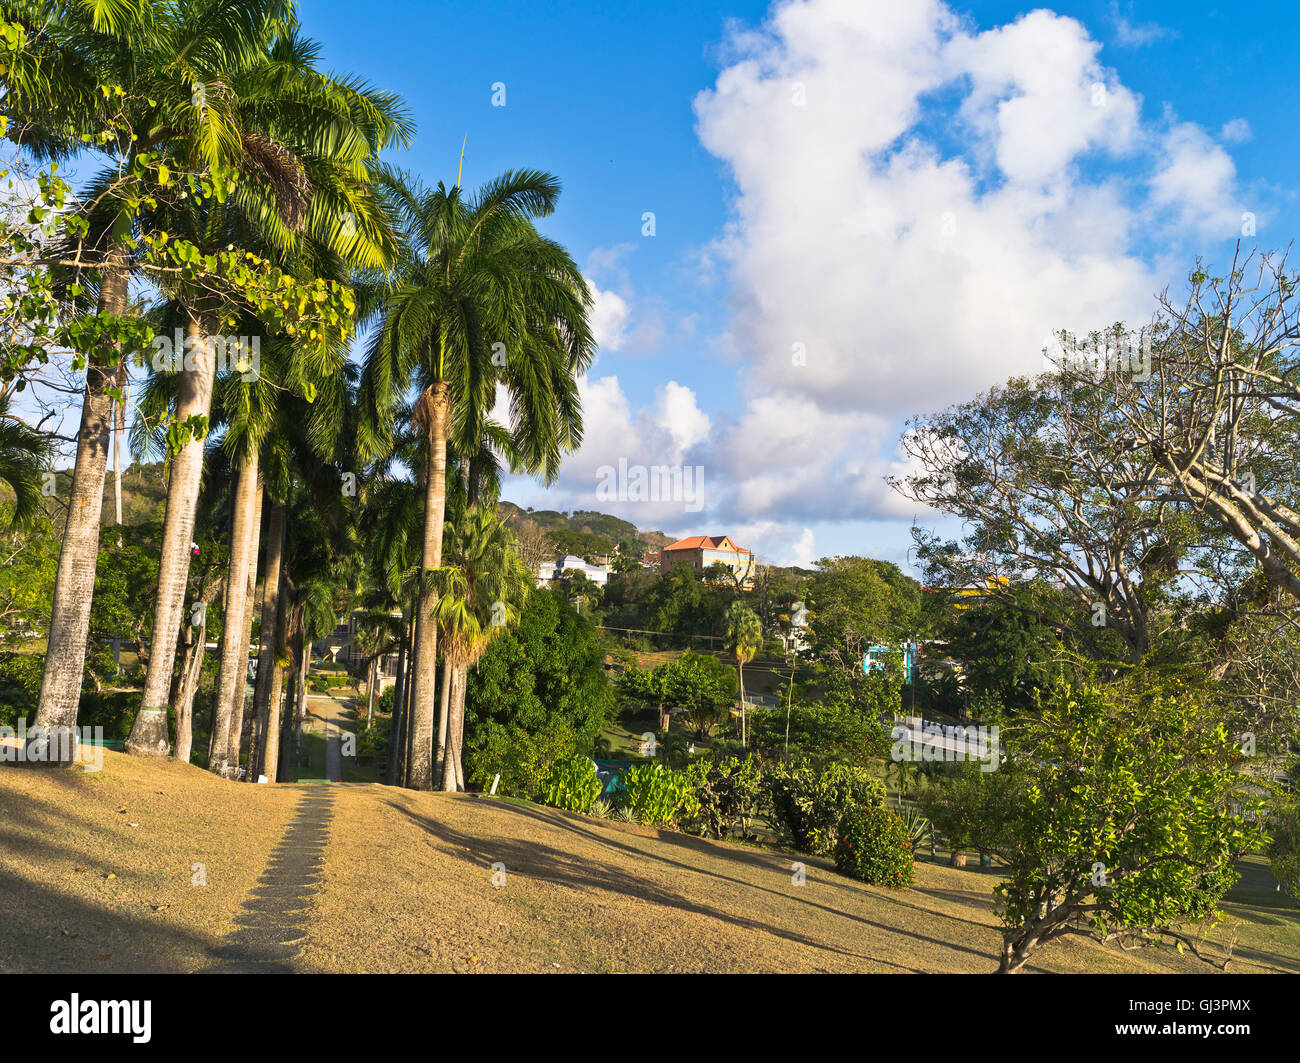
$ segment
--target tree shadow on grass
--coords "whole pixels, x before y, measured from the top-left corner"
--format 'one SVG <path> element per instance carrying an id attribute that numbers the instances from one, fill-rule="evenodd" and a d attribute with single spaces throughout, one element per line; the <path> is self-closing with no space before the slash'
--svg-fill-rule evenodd
<path id="1" fill-rule="evenodd" d="M 9 867 L 0 867 L 0 966 L 20 971 L 59 973 L 167 972 L 187 969 L 187 959 L 208 948 L 212 940 L 201 933 L 177 928 L 156 917 L 133 915 L 82 895 L 94 877 L 77 884 L 78 890 L 60 889 L 56 882 L 44 881 L 53 862 L 63 861 L 95 868 L 86 876 L 119 877 L 127 882 L 136 868 L 127 854 L 108 859 L 110 853 L 129 854 L 132 838 L 76 811 L 76 801 L 57 805 L 33 794 L 0 789 L 0 851 Z M 81 831 L 90 831 L 108 839 L 108 845 L 91 853 L 70 840 Z M 21 769 L 49 771 L 47 777 L 70 788 L 81 790 L 72 774 L 58 769 Z"/>
<path id="2" fill-rule="evenodd" d="M 504 805 L 510 812 L 567 830 L 598 844 L 605 845 L 634 857 L 652 859 L 667 865 L 773 895 L 850 921 L 971 955 L 991 964 L 996 964 L 996 958 L 983 951 L 868 919 L 848 911 L 820 903 L 800 894 L 772 888 L 710 870 L 697 864 L 684 863 L 638 847 L 615 841 L 606 835 L 582 826 L 566 815 L 526 805 Z M 669 840 L 705 858 L 730 861 L 735 857 L 748 866 L 788 878 L 788 870 L 780 864 L 786 859 L 796 860 L 830 871 L 831 864 L 819 858 L 777 853 L 766 853 L 742 850 L 736 852 L 720 843 L 662 830 L 657 837 L 645 840 L 662 842 Z M 863 898 L 864 887 L 832 872 L 822 883 L 850 894 L 859 904 Z M 872 889 L 868 897 L 900 903 L 930 917 L 949 919 L 927 909 L 899 901 L 894 891 Z"/>
<path id="3" fill-rule="evenodd" d="M 466 834 L 392 801 L 389 805 L 440 841 L 456 856 L 463 857 L 467 850 L 486 865 L 501 860 L 509 872 L 582 891 L 600 889 L 665 907 L 698 914 L 748 931 L 770 935 L 817 950 L 891 967 L 900 971 L 921 973 L 920 969 L 815 939 L 802 933 L 714 907 L 665 888 L 641 876 L 579 858 L 565 850 L 527 840 Z M 512 811 L 552 826 L 567 827 L 572 832 L 638 859 L 650 858 L 684 873 L 708 876 L 752 890 L 762 890 L 802 904 L 811 903 L 790 893 L 764 888 L 745 880 L 724 875 L 615 842 L 545 815 L 538 815 L 526 808 L 503 804 L 493 806 Z M 948 941 L 927 937 L 821 905 L 811 905 L 828 913 L 902 937 L 927 941 L 945 949 L 969 952 L 986 960 L 988 956 Z M 725 859 L 725 855 L 713 851 L 708 855 Z"/>

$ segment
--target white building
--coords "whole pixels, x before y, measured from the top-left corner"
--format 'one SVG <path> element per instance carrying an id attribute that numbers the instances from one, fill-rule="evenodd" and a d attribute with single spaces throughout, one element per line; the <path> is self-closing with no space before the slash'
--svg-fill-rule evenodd
<path id="1" fill-rule="evenodd" d="M 544 587 L 556 580 L 566 578 L 576 572 L 580 572 L 593 583 L 603 587 L 608 581 L 611 571 L 609 567 L 590 564 L 580 557 L 573 555 L 566 555 L 555 560 L 541 563 L 538 572 L 538 587 Z"/>

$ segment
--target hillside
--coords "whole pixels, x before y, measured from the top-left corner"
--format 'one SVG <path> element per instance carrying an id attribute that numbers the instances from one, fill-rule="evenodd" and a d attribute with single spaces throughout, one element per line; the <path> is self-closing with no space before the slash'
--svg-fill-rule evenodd
<path id="1" fill-rule="evenodd" d="M 166 485 L 163 462 L 142 465 L 133 464 L 123 470 L 122 485 L 123 509 L 123 524 L 130 526 L 163 521 L 165 515 Z M 105 476 L 101 522 L 105 525 L 115 523 L 115 479 L 111 466 Z M 55 496 L 60 499 L 66 499 L 70 493 L 72 468 L 55 471 Z M 65 512 L 58 507 L 57 512 Z"/>
<path id="2" fill-rule="evenodd" d="M 132 972 L 213 970 L 622 972 L 751 971 L 991 971 L 999 938 L 989 894 L 997 873 L 918 863 L 915 889 L 895 892 L 858 885 L 806 856 L 807 883 L 793 886 L 790 854 L 577 816 L 530 804 L 466 795 L 437 795 L 362 784 L 253 786 L 226 782 L 185 764 L 145 762 L 108 752 L 101 773 L 0 767 L 0 900 L 7 928 L 0 938 L 0 971 Z M 1271 906 L 1267 895 L 1251 895 L 1227 907 L 1239 936 L 1232 971 L 1300 971 L 1300 913 Z M 1204 967 L 1171 951 L 1126 953 L 1072 942 L 1042 954 L 1039 971 L 1203 971 Z M 505 882 L 494 888 L 492 864 L 504 864 Z"/>
<path id="3" fill-rule="evenodd" d="M 675 540 L 661 531 L 641 531 L 632 523 L 610 515 L 592 511 L 576 510 L 570 513 L 547 510 L 526 510 L 509 501 L 501 501 L 498 509 L 508 524 L 516 527 L 530 520 L 554 539 L 559 541 L 562 548 L 574 553 L 611 553 L 619 543 L 629 540 L 636 540 L 644 544 L 647 552 L 655 551 Z"/>

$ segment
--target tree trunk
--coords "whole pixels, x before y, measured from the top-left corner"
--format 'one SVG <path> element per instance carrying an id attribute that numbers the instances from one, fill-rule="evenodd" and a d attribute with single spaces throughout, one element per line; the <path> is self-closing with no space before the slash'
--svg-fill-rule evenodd
<path id="1" fill-rule="evenodd" d="M 193 703 L 198 687 L 206 652 L 206 620 L 202 625 L 190 629 L 190 641 L 182 667 L 182 681 L 176 704 L 176 738 L 175 757 L 183 763 L 189 763 L 192 750 L 193 718 Z"/>
<path id="2" fill-rule="evenodd" d="M 106 393 L 116 371 L 93 360 L 89 361 L 64 535 L 56 574 L 44 671 L 33 728 L 62 729 L 75 727 L 83 675 L 98 554 L 101 513 L 108 455 L 111 396 Z M 129 272 L 123 251 L 111 250 L 102 269 L 98 309 L 101 314 L 123 316 L 127 309 Z M 44 761 L 33 757 L 30 763 L 67 763 L 61 754 L 75 755 L 75 734 L 66 739 L 60 735 L 43 748 Z M 37 744 L 44 742 L 44 730 L 32 738 Z M 165 739 L 166 718 L 162 724 Z"/>
<path id="3" fill-rule="evenodd" d="M 396 683 L 394 693 L 393 709 L 389 725 L 389 749 L 385 777 L 387 785 L 395 785 L 397 777 L 398 752 L 400 748 L 401 722 L 403 715 L 403 700 L 408 686 L 406 674 L 408 657 L 407 652 L 407 624 L 403 621 L 399 646 Z"/>
<path id="4" fill-rule="evenodd" d="M 377 676 L 377 658 L 372 657 L 369 665 L 367 685 L 367 730 L 373 726 L 373 711 L 375 700 L 375 694 L 374 689 Z"/>
<path id="5" fill-rule="evenodd" d="M 448 738 L 448 722 L 450 717 L 452 669 L 444 658 L 441 693 L 439 701 L 437 741 L 435 772 L 435 785 L 440 789 L 444 788 L 447 762 L 446 753 Z"/>
<path id="6" fill-rule="evenodd" d="M 464 789 L 464 776 L 461 758 L 467 666 L 463 665 L 453 666 L 444 661 L 444 668 L 451 672 L 450 699 L 450 711 L 448 715 L 445 763 L 442 779 L 442 791 L 447 792 L 457 792 Z"/>
<path id="7" fill-rule="evenodd" d="M 247 575 L 255 522 L 254 509 L 257 496 L 257 477 L 256 456 L 246 457 L 240 463 L 233 498 L 229 562 L 225 591 L 221 654 L 217 687 L 216 717 L 212 728 L 209 762 L 209 771 L 227 777 L 237 774 L 237 764 L 231 765 L 230 746 L 238 747 L 238 737 L 232 734 L 233 704 L 236 692 L 242 697 L 247 674 L 238 674 L 239 662 L 246 654 L 239 653 L 239 646 L 245 635 L 245 614 L 247 602 Z"/>
<path id="8" fill-rule="evenodd" d="M 236 647 L 236 677 L 231 702 L 231 719 L 228 761 L 231 776 L 238 779 L 247 695 L 247 678 L 256 596 L 257 568 L 261 527 L 263 488 L 259 473 L 255 497 L 250 514 L 251 520 L 244 616 L 240 639 Z M 249 765 L 250 769 L 254 766 L 250 756 Z"/>
<path id="9" fill-rule="evenodd" d="M 279 746 L 278 733 L 280 719 L 278 695 L 272 693 L 280 674 L 278 663 L 281 604 L 281 567 L 284 539 L 284 506 L 278 502 L 273 502 L 269 512 L 257 676 L 255 687 L 254 702 L 260 738 L 256 763 L 250 759 L 249 779 L 255 781 L 259 773 L 274 781 Z"/>
<path id="10" fill-rule="evenodd" d="M 431 581 L 432 571 L 440 567 L 445 509 L 447 426 L 449 407 L 447 381 L 437 381 L 422 397 L 427 434 L 426 510 L 415 640 L 416 665 L 409 725 L 407 787 L 428 791 L 433 785 L 433 739 L 436 686 L 437 631 L 434 616 L 437 594 Z"/>
<path id="11" fill-rule="evenodd" d="M 746 725 L 747 719 L 745 695 L 743 676 L 743 660 L 738 657 L 739 683 L 741 706 L 742 728 L 742 747 L 747 746 L 747 729 Z"/>
<path id="12" fill-rule="evenodd" d="M 184 425 L 191 417 L 203 418 L 204 433 L 195 433 L 172 459 L 159 568 L 153 637 L 142 705 L 125 746 L 133 755 L 162 756 L 168 752 L 166 702 L 174 666 L 190 563 L 195 515 L 202 474 L 204 444 L 215 375 L 215 360 L 209 338 L 215 330 L 216 316 L 205 304 L 188 310 L 185 359 L 176 402 L 176 420 Z"/>
<path id="13" fill-rule="evenodd" d="M 292 781 L 291 763 L 293 744 L 291 730 L 297 698 L 300 675 L 300 661 L 302 653 L 301 632 L 297 626 L 300 621 L 300 608 L 295 608 L 292 617 L 286 627 L 290 651 L 290 670 L 288 678 L 288 687 L 282 712 L 279 761 L 277 767 L 277 781 L 288 782 Z"/>
<path id="14" fill-rule="evenodd" d="M 122 512 L 122 478 L 121 455 L 121 438 L 125 428 L 125 406 L 128 384 L 125 361 L 119 366 L 118 379 L 118 388 L 121 393 L 121 401 L 114 400 L 114 421 L 113 434 L 115 493 L 115 522 L 118 528 L 118 547 L 122 544 L 120 529 L 123 521 Z"/>

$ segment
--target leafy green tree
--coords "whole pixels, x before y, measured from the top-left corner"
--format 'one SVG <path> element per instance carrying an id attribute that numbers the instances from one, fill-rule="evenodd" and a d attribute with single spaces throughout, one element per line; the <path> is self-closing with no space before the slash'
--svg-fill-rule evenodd
<path id="1" fill-rule="evenodd" d="M 1296 903 L 1300 903 L 1300 800 L 1294 794 L 1277 798 L 1270 819 L 1272 838 L 1268 851 L 1272 873 Z"/>
<path id="2" fill-rule="evenodd" d="M 714 656 L 687 652 L 655 669 L 664 703 L 679 710 L 701 739 L 706 738 L 711 728 L 721 721 L 727 719 L 737 691 L 737 676 L 728 666 Z"/>
<path id="3" fill-rule="evenodd" d="M 893 563 L 858 557 L 822 558 L 808 584 L 806 604 L 814 657 L 848 671 L 858 668 L 870 645 L 897 643 L 915 637 L 921 613 L 921 590 L 919 584 L 905 575 Z"/>
<path id="4" fill-rule="evenodd" d="M 989 696 L 1012 711 L 1026 711 L 1036 704 L 1035 692 L 1049 683 L 1056 649 L 1061 648 L 1056 632 L 1037 618 L 1032 611 L 1013 609 L 1001 604 L 989 604 L 956 611 L 947 635 L 946 653 L 961 664 L 963 687 L 975 697 Z"/>
<path id="5" fill-rule="evenodd" d="M 956 867 L 962 863 L 961 850 L 974 847 L 982 856 L 1004 852 L 1015 843 L 1011 828 L 1012 819 L 1020 800 L 1020 781 L 1012 762 L 1000 765 L 996 771 L 984 771 L 979 763 L 968 761 L 943 766 L 949 769 L 932 775 L 930 785 L 917 793 L 918 804 L 935 829 L 944 837 L 951 851 L 951 861 Z"/>
<path id="6" fill-rule="evenodd" d="M 490 781 L 489 766 L 495 772 L 500 761 L 490 755 L 513 744 L 516 748 L 545 746 L 548 755 L 589 753 L 614 704 L 613 689 L 604 672 L 604 653 L 596 629 L 561 596 L 542 589 L 529 594 L 521 611 L 518 625 L 493 640 L 468 676 L 465 715 L 465 751 L 467 778 L 481 782 Z"/>
<path id="7" fill-rule="evenodd" d="M 1011 821 L 1009 845 L 1001 854 L 1008 863 L 1007 879 L 996 889 L 1005 930 L 999 972 L 1019 972 L 1040 947 L 1070 934 L 1125 945 L 1170 941 L 1206 959 L 1188 925 L 1212 919 L 1222 896 L 1238 878 L 1233 862 L 1265 840 L 1265 805 L 1234 766 L 1240 752 L 1208 696 L 1183 684 L 1140 676 L 1121 686 L 1102 688 L 1059 681 L 1041 700 L 1036 716 L 1017 726 L 1010 741 L 1026 786 Z"/>

